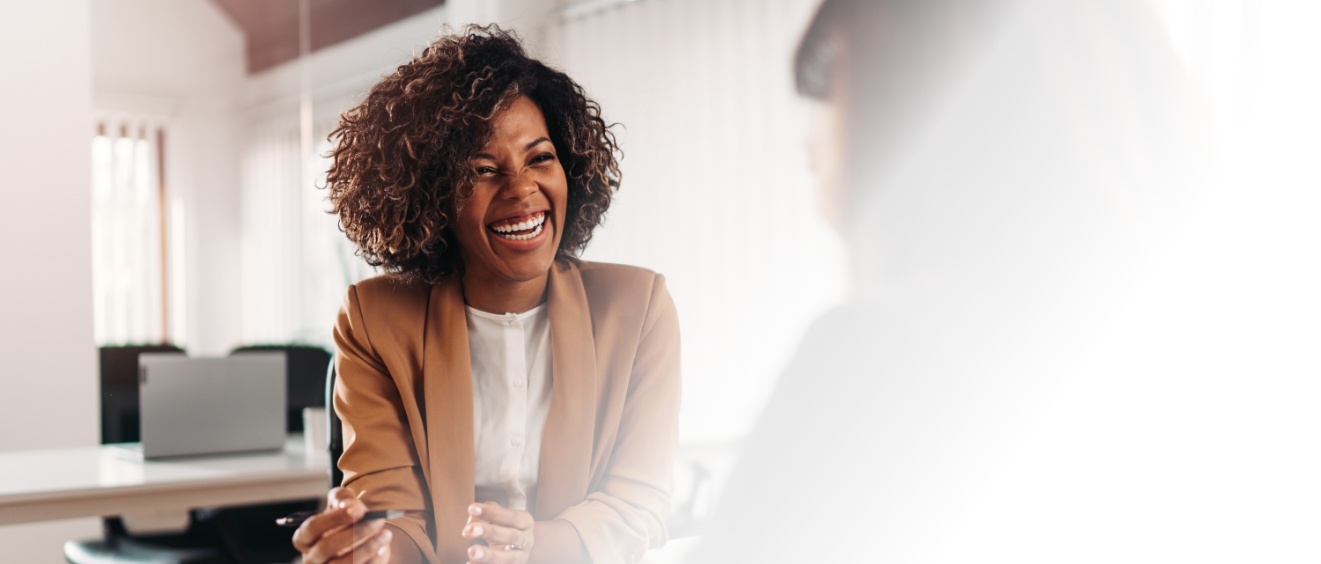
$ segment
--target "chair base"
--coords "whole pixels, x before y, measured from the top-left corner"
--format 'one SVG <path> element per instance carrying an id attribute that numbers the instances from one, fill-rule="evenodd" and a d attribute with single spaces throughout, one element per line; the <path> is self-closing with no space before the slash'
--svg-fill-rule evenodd
<path id="1" fill-rule="evenodd" d="M 109 540 L 101 539 L 65 542 L 64 553 L 67 562 L 71 564 L 228 564 L 232 562 L 218 550 L 213 548 L 183 547 L 177 548 L 150 544 L 137 541 L 130 538 L 117 538 Z"/>

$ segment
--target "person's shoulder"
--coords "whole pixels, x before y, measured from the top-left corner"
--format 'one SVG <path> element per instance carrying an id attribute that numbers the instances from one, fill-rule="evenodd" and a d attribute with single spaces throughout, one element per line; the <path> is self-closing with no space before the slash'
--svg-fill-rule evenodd
<path id="1" fill-rule="evenodd" d="M 674 306 L 665 283 L 664 276 L 652 270 L 629 265 L 583 261 L 575 259 L 567 266 L 578 272 L 594 319 L 598 327 L 626 325 L 646 326 L 660 319 L 674 317 Z"/>
<path id="2" fill-rule="evenodd" d="M 368 334 L 374 347 L 400 348 L 418 350 L 428 307 L 431 284 L 395 274 L 386 274 L 365 279 L 349 286 L 341 315 L 348 318 L 355 331 L 361 331 L 364 339 Z"/>
<path id="3" fill-rule="evenodd" d="M 579 271 L 585 282 L 590 279 L 594 282 L 628 285 L 650 285 L 663 276 L 652 270 L 636 266 L 616 263 L 586 261 L 572 258 L 570 265 Z"/>
<path id="4" fill-rule="evenodd" d="M 426 300 L 431 284 L 395 274 L 384 274 L 362 280 L 351 285 L 350 293 L 351 299 L 355 299 L 360 305 L 369 306 L 373 309 L 395 305 L 409 307 Z"/>
<path id="5" fill-rule="evenodd" d="M 643 299 L 664 288 L 664 276 L 652 270 L 635 266 L 615 263 L 595 262 L 572 259 L 567 265 L 579 273 L 585 289 L 592 298 L 616 297 L 631 300 Z"/>

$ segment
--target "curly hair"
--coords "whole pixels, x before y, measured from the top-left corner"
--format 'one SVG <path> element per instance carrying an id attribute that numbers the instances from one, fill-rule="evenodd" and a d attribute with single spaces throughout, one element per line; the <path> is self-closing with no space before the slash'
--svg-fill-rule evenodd
<path id="1" fill-rule="evenodd" d="M 494 116 L 523 95 L 539 106 L 568 181 L 567 207 L 557 260 L 580 254 L 603 219 L 620 180 L 617 144 L 596 103 L 567 75 L 527 56 L 516 35 L 497 26 L 468 26 L 458 33 L 446 33 L 374 86 L 360 104 L 344 112 L 330 139 L 335 145 L 325 183 L 341 228 L 368 263 L 409 279 L 431 283 L 464 269 L 452 228 L 458 211 L 472 194 L 475 177 L 467 160 L 488 141 Z"/>

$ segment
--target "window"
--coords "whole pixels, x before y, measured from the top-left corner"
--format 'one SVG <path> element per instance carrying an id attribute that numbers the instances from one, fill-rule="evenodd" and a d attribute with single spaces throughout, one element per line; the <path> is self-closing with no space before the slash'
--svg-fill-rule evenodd
<path id="1" fill-rule="evenodd" d="M 92 142 L 92 201 L 94 338 L 97 345 L 164 342 L 170 340 L 168 265 L 166 239 L 168 214 L 162 204 L 164 195 L 162 149 L 166 130 L 160 125 L 141 118 L 105 118 L 97 121 Z"/>

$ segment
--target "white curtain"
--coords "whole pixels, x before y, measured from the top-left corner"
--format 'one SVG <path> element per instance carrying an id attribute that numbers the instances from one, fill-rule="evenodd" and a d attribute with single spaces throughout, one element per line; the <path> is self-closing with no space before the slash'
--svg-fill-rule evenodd
<path id="1" fill-rule="evenodd" d="M 315 127 L 313 155 L 302 155 L 297 121 L 279 117 L 254 123 L 243 158 L 243 206 L 242 339 L 245 344 L 272 343 L 308 343 L 332 348 L 331 329 L 347 286 L 375 272 L 354 254 L 353 248 L 338 229 L 336 218 L 326 212 L 330 208 L 323 179 L 329 162 L 324 156 L 331 148 L 325 139 L 334 123 L 324 120 Z M 307 158 L 313 175 L 309 182 L 303 180 L 302 158 Z"/>
<path id="2" fill-rule="evenodd" d="M 161 342 L 165 337 L 163 281 L 162 274 L 164 251 L 162 240 L 160 189 L 160 141 L 163 137 L 163 126 L 150 119 L 107 115 L 97 120 L 91 145 L 92 161 L 92 199 L 94 338 L 98 345 Z"/>

